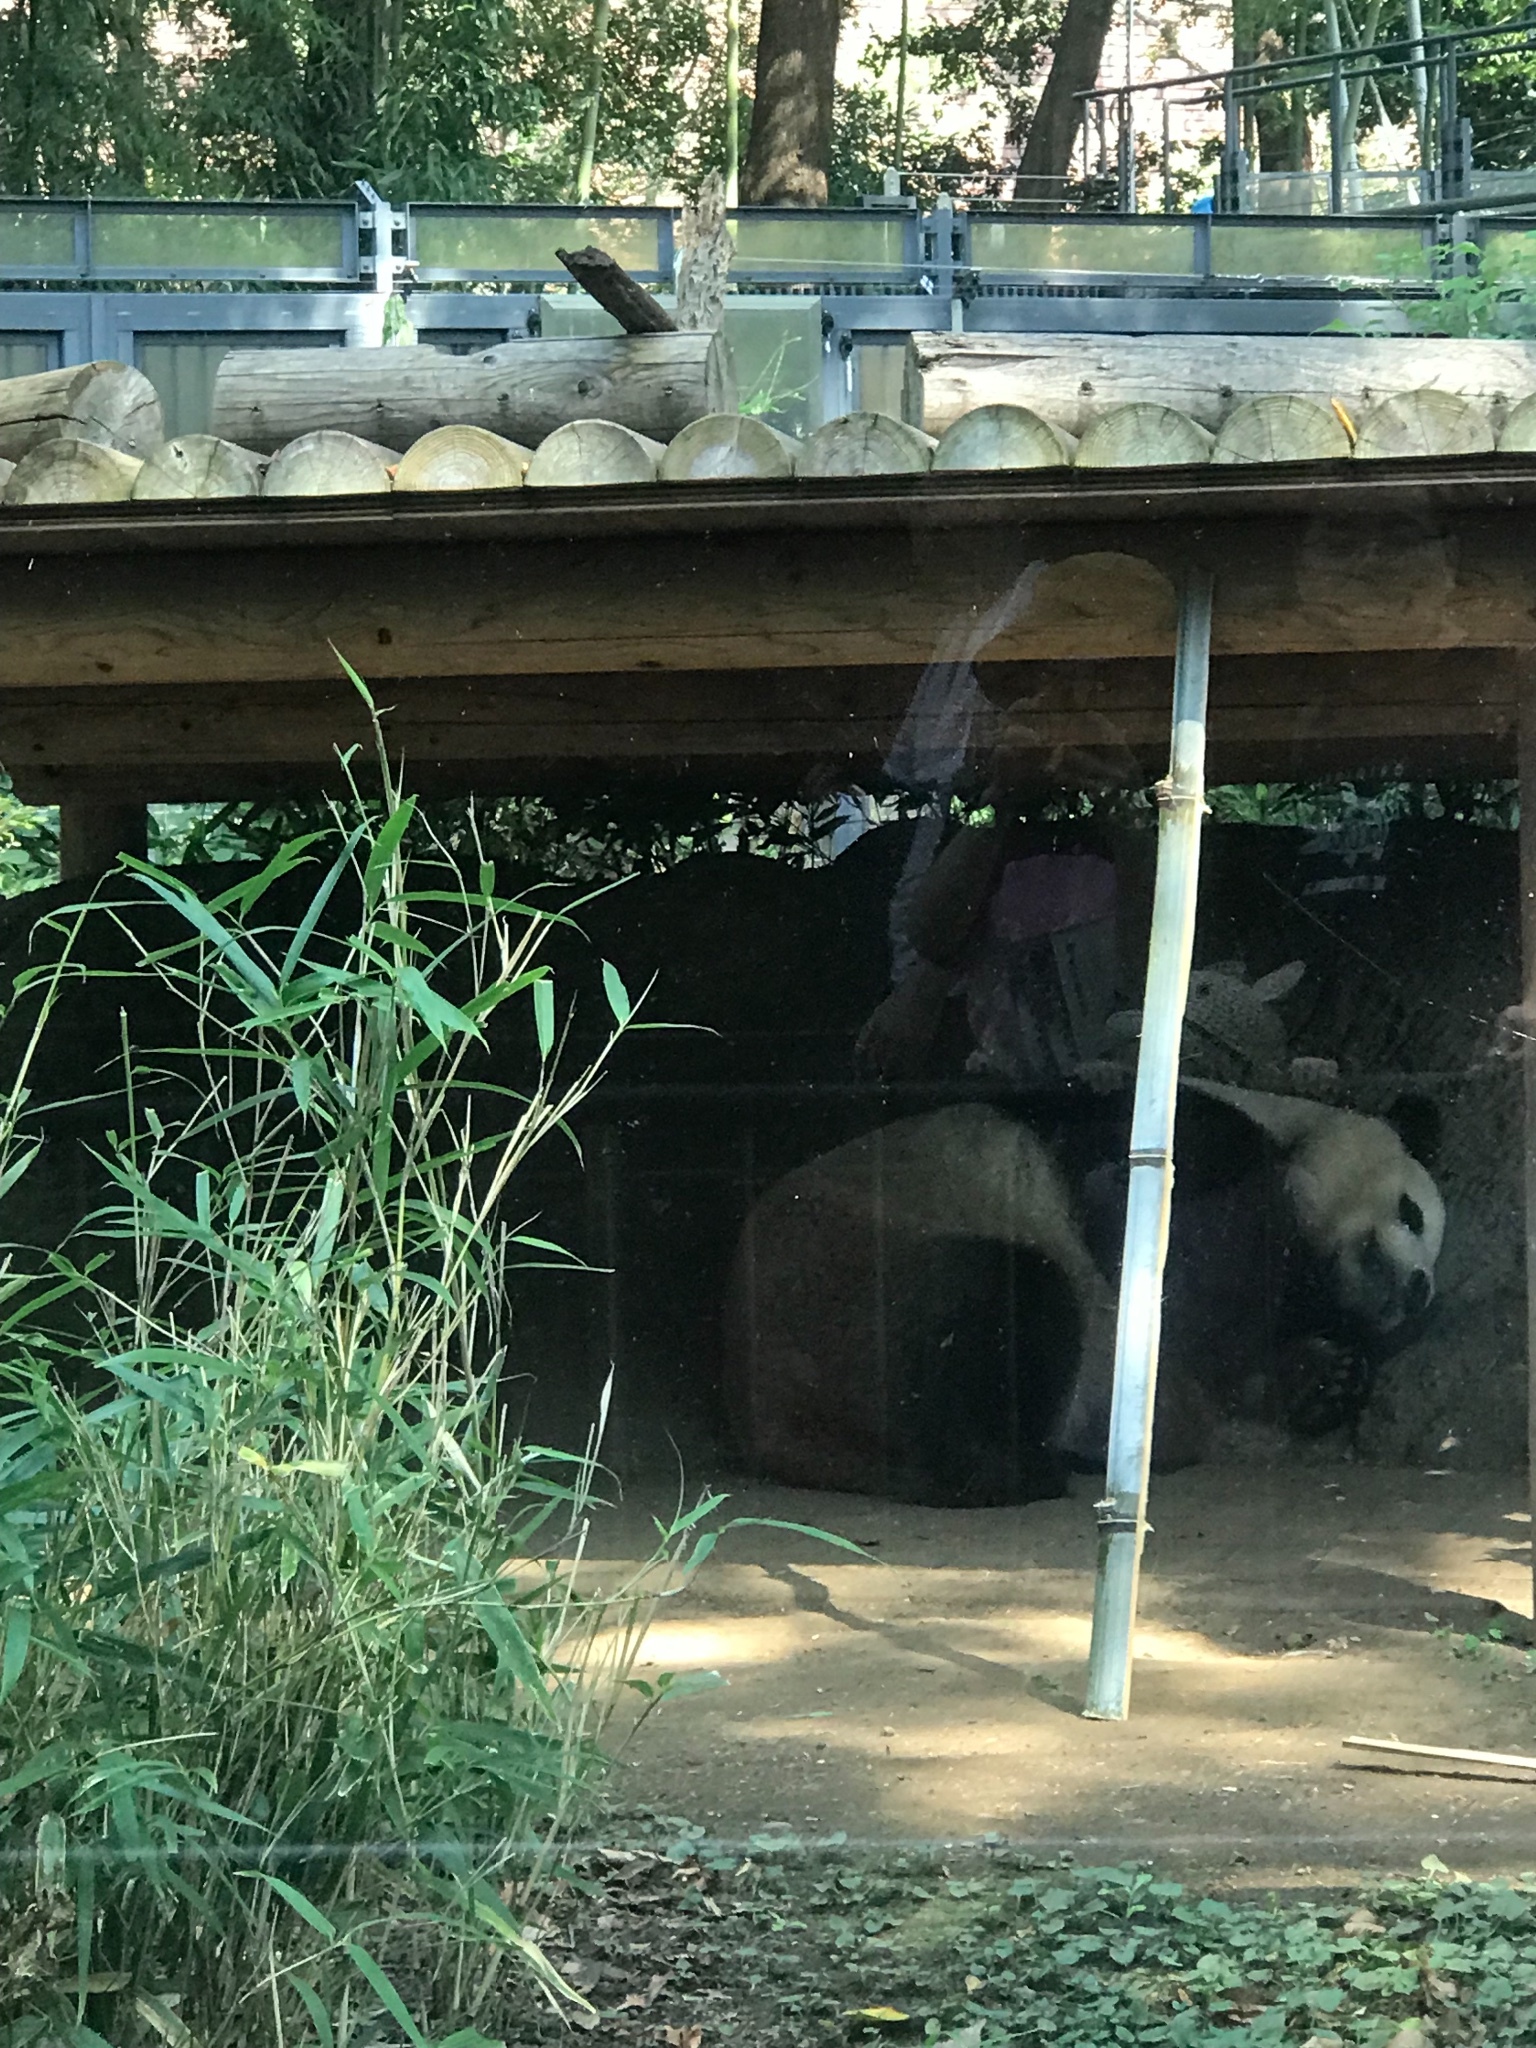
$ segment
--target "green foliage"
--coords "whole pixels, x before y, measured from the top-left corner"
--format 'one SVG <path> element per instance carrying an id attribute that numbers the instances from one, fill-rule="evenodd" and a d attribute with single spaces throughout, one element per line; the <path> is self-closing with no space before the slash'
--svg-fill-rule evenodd
<path id="1" fill-rule="evenodd" d="M 1413 1880 L 1370 1884 L 1351 1896 L 1217 1896 L 1146 1866 L 1077 1869 L 1069 1855 L 1048 1861 L 994 1838 L 985 1852 L 856 1850 L 840 1832 L 809 1843 L 783 1829 L 754 1832 L 746 1844 L 720 1842 L 676 1816 L 644 1818 L 634 1840 L 655 1858 L 659 1907 L 638 1911 L 616 1881 L 557 1908 L 579 1953 L 623 1960 L 623 1973 L 642 1977 L 652 1957 L 675 1973 L 670 2015 L 678 2032 L 705 2014 L 720 2037 L 778 2045 L 825 2039 L 923 2041 L 955 2048 L 1236 2048 L 1299 2048 L 1310 2039 L 1344 2048 L 1382 2048 L 1393 2039 L 1525 2048 L 1536 2028 L 1536 1877 L 1482 1884 L 1454 1877 L 1431 1855 Z M 551 2023 L 526 2033 L 530 2045 L 555 2038 Z"/>
<path id="2" fill-rule="evenodd" d="M 185 0 L 119 0 L 100 8 L 72 0 L 22 0 L 0 16 L 0 182 L 8 192 L 55 194 L 154 192 L 162 196 L 336 197 L 361 176 L 405 198 L 558 200 L 569 197 L 587 88 L 586 14 L 556 0 L 222 0 L 205 9 Z M 694 114 L 710 45 L 704 0 L 632 0 L 613 15 L 595 194 L 630 194 L 698 161 Z"/>
<path id="3" fill-rule="evenodd" d="M 511 1964 L 560 2006 L 573 1999 L 524 1927 L 564 1832 L 589 1806 L 604 1765 L 598 1738 L 626 1691 L 649 1611 L 719 1540 L 713 1495 L 657 1530 L 655 1554 L 601 1595 L 575 1579 L 600 1494 L 600 1423 L 583 1455 L 523 1444 L 508 1435 L 496 1400 L 518 1267 L 577 1262 L 505 1215 L 520 1166 L 544 1141 L 571 1142 L 568 1120 L 639 1005 L 608 964 L 600 972 L 608 1048 L 571 1072 L 562 1056 L 569 1001 L 538 957 L 561 912 L 497 894 L 492 864 L 408 847 L 417 812 L 384 765 L 383 804 L 358 799 L 213 895 L 144 862 L 124 861 L 119 895 L 54 913 L 55 957 L 16 982 L 42 1033 L 65 980 L 88 975 L 79 936 L 94 918 L 138 930 L 147 898 L 181 935 L 142 964 L 186 1017 L 180 1049 L 125 1050 L 126 1111 L 101 1154 L 114 1192 L 71 1249 L 38 1261 L 14 1251 L 0 1277 L 0 1793 L 12 1855 L 0 1872 L 0 2043 L 238 2048 L 443 2036 L 466 2048 L 483 2001 Z M 24 1172 L 47 1133 L 21 1072 L 0 1109 L 0 1195 Z M 49 1332 L 64 1301 L 93 1332 L 84 1354 Z M 517 1066 L 484 1064 L 492 1020 Z"/>
<path id="4" fill-rule="evenodd" d="M 1536 233 L 1506 234 L 1487 254 L 1475 243 L 1443 244 L 1436 251 L 1438 274 L 1431 299 L 1406 304 L 1407 319 L 1420 330 L 1460 338 L 1530 338 L 1536 335 Z"/>

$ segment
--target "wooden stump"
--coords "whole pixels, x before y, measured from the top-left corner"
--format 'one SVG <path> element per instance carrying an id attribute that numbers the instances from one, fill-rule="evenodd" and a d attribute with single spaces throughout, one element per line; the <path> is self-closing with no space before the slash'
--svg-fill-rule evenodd
<path id="1" fill-rule="evenodd" d="M 737 477 L 786 478 L 794 473 L 800 445 L 759 418 L 728 414 L 711 414 L 689 424 L 667 447 L 660 465 L 660 478 L 669 481 L 706 480 Z"/>
<path id="2" fill-rule="evenodd" d="M 164 439 L 160 400 L 148 379 L 138 370 L 117 362 L 97 362 L 0 381 L 0 457 L 17 462 L 36 445 L 62 438 L 114 447 L 141 458 Z"/>
<path id="3" fill-rule="evenodd" d="M 232 351 L 216 371 L 211 426 L 215 434 L 267 451 L 314 430 L 335 429 L 403 449 L 443 424 L 474 424 L 531 447 L 562 425 L 580 419 L 613 420 L 665 442 L 702 413 L 735 409 L 737 398 L 729 350 L 720 334 L 663 334 L 557 338 L 500 345 L 471 357 L 453 357 L 428 347 Z"/>
<path id="4" fill-rule="evenodd" d="M 862 410 L 829 420 L 812 434 L 801 451 L 797 467 L 801 476 L 857 476 L 925 472 L 931 467 L 937 442 L 930 436 L 886 414 Z"/>
<path id="5" fill-rule="evenodd" d="M 416 441 L 399 462 L 394 481 L 396 491 L 509 489 L 521 487 L 533 451 L 482 428 L 463 424 L 438 427 Z"/>
<path id="6" fill-rule="evenodd" d="M 1212 459 L 1218 463 L 1264 463 L 1349 458 L 1353 447 L 1348 431 L 1333 408 L 1299 395 L 1278 393 L 1252 399 L 1239 406 L 1224 422 L 1216 438 Z"/>
<path id="7" fill-rule="evenodd" d="M 91 441 L 60 439 L 42 442 L 18 462 L 3 491 L 3 501 L 8 505 L 123 502 L 129 499 L 142 466 L 141 459 Z"/>
<path id="8" fill-rule="evenodd" d="M 1078 467 L 1151 467 L 1206 464 L 1211 460 L 1215 437 L 1187 414 L 1174 407 L 1148 402 L 1137 402 L 1115 407 L 1090 424 L 1079 445 L 1075 461 Z"/>
<path id="9" fill-rule="evenodd" d="M 300 436 L 276 453 L 267 470 L 261 494 L 266 497 L 380 494 L 392 490 L 391 468 L 401 459 L 395 452 L 348 433 L 323 429 Z"/>
<path id="10" fill-rule="evenodd" d="M 1467 399 L 1443 390 L 1422 389 L 1389 396 L 1371 409 L 1360 424 L 1354 452 L 1356 459 L 1381 459 L 1489 453 L 1495 448 L 1494 436 L 1485 411 Z"/>
<path id="11" fill-rule="evenodd" d="M 527 487 L 587 486 L 655 481 L 664 452 L 662 445 L 624 426 L 606 420 L 595 419 L 570 422 L 542 440 L 531 461 L 524 481 Z"/>
<path id="12" fill-rule="evenodd" d="M 1078 443 L 1024 406 L 996 403 L 977 407 L 954 421 L 940 439 L 933 455 L 933 469 L 1034 469 L 1058 467 L 1071 464 Z"/>
<path id="13" fill-rule="evenodd" d="M 1498 441 L 1498 451 L 1512 453 L 1536 453 L 1536 393 L 1511 408 Z"/>
<path id="14" fill-rule="evenodd" d="M 161 444 L 146 459 L 133 488 L 134 500 L 236 498 L 259 496 L 267 463 L 264 457 L 208 434 L 187 435 Z"/>

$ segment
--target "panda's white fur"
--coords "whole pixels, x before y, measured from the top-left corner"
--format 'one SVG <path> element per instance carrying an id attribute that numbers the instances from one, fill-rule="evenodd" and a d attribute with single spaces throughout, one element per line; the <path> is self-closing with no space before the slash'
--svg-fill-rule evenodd
<path id="1" fill-rule="evenodd" d="M 767 1472 L 793 1483 L 867 1490 L 880 1455 L 879 1401 L 860 1370 L 855 1280 L 847 1253 L 875 1228 L 912 1249 L 950 1239 L 1013 1244 L 1047 1259 L 1065 1277 L 1078 1308 L 1077 1358 L 1062 1361 L 1069 1389 L 1048 1439 L 1060 1452 L 1091 1459 L 1101 1453 L 1112 1383 L 1116 1294 L 1085 1237 L 1076 1192 L 1054 1146 L 1042 1132 L 998 1108 L 972 1102 L 904 1118 L 805 1163 L 766 1191 L 747 1220 L 727 1307 L 727 1394 L 744 1444 Z M 1445 1224 L 1445 1210 L 1434 1181 L 1387 1122 L 1315 1101 L 1190 1079 L 1182 1085 L 1234 1110 L 1269 1140 L 1297 1238 L 1328 1271 L 1327 1293 L 1352 1322 L 1385 1339 L 1430 1303 Z M 1159 1423 L 1165 1443 L 1178 1439 L 1178 1423 Z M 1197 1397 L 1189 1442 L 1197 1442 L 1201 1425 Z M 1176 1403 L 1181 1375 L 1174 1373 L 1167 1391 Z"/>
<path id="2" fill-rule="evenodd" d="M 1210 1081 L 1188 1080 L 1184 1085 L 1234 1107 L 1264 1130 L 1284 1154 L 1284 1180 L 1302 1236 L 1314 1253 L 1331 1263 L 1337 1276 L 1341 1306 L 1387 1333 L 1401 1326 L 1409 1307 L 1419 1311 L 1430 1306 L 1445 1227 L 1444 1203 L 1430 1173 L 1407 1150 L 1397 1132 L 1383 1120 L 1303 1098 L 1268 1094 Z M 1381 1286 L 1382 1261 L 1395 1285 Z"/>

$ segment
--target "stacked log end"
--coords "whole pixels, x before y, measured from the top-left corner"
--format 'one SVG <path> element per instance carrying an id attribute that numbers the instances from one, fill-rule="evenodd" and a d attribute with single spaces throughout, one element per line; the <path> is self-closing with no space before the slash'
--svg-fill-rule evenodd
<path id="1" fill-rule="evenodd" d="M 128 501 L 143 464 L 139 458 L 93 441 L 61 438 L 42 442 L 20 459 L 3 488 L 4 504 L 15 506 L 46 504 L 103 503 Z"/>
<path id="2" fill-rule="evenodd" d="M 388 493 L 393 488 L 393 468 L 401 459 L 397 452 L 346 431 L 323 429 L 303 434 L 281 448 L 268 466 L 261 491 L 265 498 Z"/>
<path id="3" fill-rule="evenodd" d="M 135 500 L 196 500 L 214 498 L 245 498 L 259 496 L 267 463 L 264 457 L 211 435 L 193 434 L 167 441 L 149 453 L 131 492 Z"/>
<path id="4" fill-rule="evenodd" d="M 799 459 L 798 474 L 812 477 L 861 476 L 926 472 L 931 466 L 937 441 L 921 430 L 891 416 L 873 411 L 857 411 L 826 422 L 809 437 Z"/>

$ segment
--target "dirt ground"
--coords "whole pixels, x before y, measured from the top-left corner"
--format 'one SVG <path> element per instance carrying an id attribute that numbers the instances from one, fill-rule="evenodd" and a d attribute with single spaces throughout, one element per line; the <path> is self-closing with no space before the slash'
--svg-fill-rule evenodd
<path id="1" fill-rule="evenodd" d="M 733 1491 L 728 1512 L 781 1517 L 839 1532 L 871 1550 L 869 1563 L 792 1534 L 739 1529 L 655 1621 L 641 1673 L 719 1671 L 725 1686 L 669 1702 L 634 1735 L 615 1790 L 620 1799 L 707 1825 L 711 1837 L 744 1840 L 776 1822 L 809 1840 L 844 1830 L 852 1843 L 958 1842 L 988 1838 L 1098 1864 L 1150 1857 L 1188 1878 L 1286 1886 L 1346 1882 L 1358 1873 L 1416 1872 L 1426 1854 L 1472 1876 L 1536 1870 L 1536 1774 L 1376 1764 L 1340 1745 L 1352 1733 L 1536 1755 L 1536 1683 L 1524 1647 L 1467 1638 L 1530 1635 L 1530 1521 L 1517 1479 L 1345 1466 L 1196 1469 L 1154 1484 L 1131 1721 L 1118 1726 L 1081 1719 L 1095 1546 L 1089 1482 L 1070 1501 L 960 1513 L 766 1487 Z M 667 1513 L 673 1502 L 632 1496 L 622 1518 Z"/>

